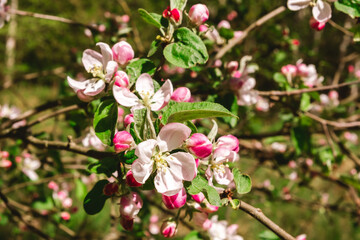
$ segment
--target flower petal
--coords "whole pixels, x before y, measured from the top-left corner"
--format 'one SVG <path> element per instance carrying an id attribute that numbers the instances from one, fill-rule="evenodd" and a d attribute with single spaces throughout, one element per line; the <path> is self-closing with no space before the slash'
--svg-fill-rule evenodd
<path id="1" fill-rule="evenodd" d="M 88 81 L 78 81 L 73 79 L 68 76 L 67 79 L 69 85 L 76 93 L 78 90 L 82 90 L 86 88 L 87 82 Z"/>
<path id="2" fill-rule="evenodd" d="M 167 104 L 170 100 L 171 96 L 173 92 L 173 88 L 172 84 L 170 80 L 166 80 L 166 81 L 162 86 L 154 95 L 151 100 L 151 110 L 154 111 L 158 111 L 167 105 Z"/>
<path id="3" fill-rule="evenodd" d="M 99 53 L 95 51 L 90 49 L 86 49 L 83 53 L 82 62 L 87 72 L 91 72 L 89 71 L 95 67 L 95 66 L 98 67 L 102 68 L 103 64 L 102 63 L 102 55 Z"/>
<path id="4" fill-rule="evenodd" d="M 101 50 L 102 59 L 103 69 L 105 70 L 107 67 L 108 62 L 113 60 L 113 54 L 111 49 L 108 44 L 101 42 L 100 42 L 95 45 L 98 46 L 99 46 Z"/>
<path id="5" fill-rule="evenodd" d="M 176 194 L 182 190 L 183 186 L 182 180 L 176 175 L 171 172 L 170 168 L 167 168 L 161 171 L 157 171 L 157 175 L 155 177 L 154 181 L 155 187 L 159 193 L 163 194 L 167 196 L 171 196 Z"/>
<path id="6" fill-rule="evenodd" d="M 106 72 L 105 77 L 106 82 L 110 82 L 112 79 L 114 75 L 118 68 L 118 64 L 114 61 L 109 61 L 107 64 L 106 68 Z"/>
<path id="7" fill-rule="evenodd" d="M 95 78 L 84 81 L 87 83 L 85 90 L 82 92 L 86 95 L 90 96 L 94 96 L 102 92 L 105 87 L 105 82 L 103 80 Z"/>
<path id="8" fill-rule="evenodd" d="M 181 146 L 185 140 L 189 137 L 191 133 L 191 129 L 185 125 L 180 123 L 170 123 L 166 125 L 160 130 L 158 137 L 158 141 L 163 141 L 167 144 L 161 149 L 160 150 L 164 152 L 166 151 L 170 151 L 176 148 Z"/>
<path id="9" fill-rule="evenodd" d="M 153 151 L 157 142 L 155 139 L 151 139 L 147 140 L 138 144 L 135 151 L 135 155 L 138 156 L 139 161 L 146 164 L 152 162 L 151 158 L 153 155 Z"/>
<path id="10" fill-rule="evenodd" d="M 144 163 L 138 159 L 134 161 L 131 166 L 131 171 L 135 180 L 139 183 L 144 184 L 151 174 L 153 169 L 153 161 L 151 161 L 147 163 Z"/>
<path id="11" fill-rule="evenodd" d="M 136 87 L 135 87 L 138 92 L 143 99 L 146 97 L 150 97 L 153 96 L 154 92 L 154 88 L 153 81 L 150 75 L 146 73 L 140 75 L 136 82 Z M 148 96 L 145 95 L 148 94 Z"/>
<path id="12" fill-rule="evenodd" d="M 248 77 L 247 77 L 243 84 L 241 88 L 241 91 L 249 91 L 254 88 L 256 84 L 256 80 L 254 78 Z"/>
<path id="13" fill-rule="evenodd" d="M 183 152 L 178 152 L 173 154 L 166 158 L 166 159 L 173 174 L 184 180 L 189 181 L 193 180 L 196 175 L 197 170 L 194 157 L 191 154 Z"/>
<path id="14" fill-rule="evenodd" d="M 310 5 L 311 0 L 288 0 L 287 5 L 288 9 L 293 11 L 297 11 L 301 9 L 305 8 Z"/>
<path id="15" fill-rule="evenodd" d="M 126 107 L 132 107 L 138 105 L 139 101 L 138 97 L 129 90 L 130 89 L 119 87 L 114 84 L 113 87 L 113 93 L 114 97 L 119 104 Z"/>
<path id="16" fill-rule="evenodd" d="M 217 182 L 218 183 L 222 185 L 229 185 L 233 179 L 233 175 L 230 170 L 226 165 L 224 171 L 214 169 L 213 174 L 214 172 L 214 177 Z"/>
<path id="17" fill-rule="evenodd" d="M 321 0 L 318 0 L 316 6 L 312 8 L 313 17 L 319 22 L 324 22 L 328 21 L 331 17 L 332 12 L 331 7 L 328 3 Z"/>

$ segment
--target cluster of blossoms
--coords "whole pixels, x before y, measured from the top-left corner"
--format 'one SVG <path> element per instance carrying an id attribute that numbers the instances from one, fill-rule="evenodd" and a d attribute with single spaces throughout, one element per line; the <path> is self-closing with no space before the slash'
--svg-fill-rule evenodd
<path id="1" fill-rule="evenodd" d="M 294 78 L 296 77 L 300 77 L 303 82 L 305 86 L 312 87 L 316 86 L 323 82 L 324 78 L 324 77 L 318 75 L 317 70 L 316 72 L 316 67 L 312 64 L 307 65 L 302 62 L 302 59 L 299 59 L 296 63 L 296 65 L 289 64 L 282 67 L 281 70 L 282 74 L 284 74 L 287 78 L 289 83 L 292 83 Z"/>
<path id="2" fill-rule="evenodd" d="M 9 152 L 5 151 L 0 151 L 0 167 L 6 168 L 10 168 L 12 166 L 12 162 L 9 159 Z"/>
<path id="3" fill-rule="evenodd" d="M 61 184 L 61 188 L 55 181 L 50 181 L 48 184 L 48 188 L 53 191 L 52 195 L 55 203 L 59 203 L 64 211 L 61 212 L 60 215 L 61 218 L 66 221 L 70 220 L 71 216 L 70 213 L 73 213 L 77 211 L 77 207 L 72 207 L 73 205 L 73 201 L 71 197 L 69 196 L 70 188 L 69 184 L 65 183 Z"/>

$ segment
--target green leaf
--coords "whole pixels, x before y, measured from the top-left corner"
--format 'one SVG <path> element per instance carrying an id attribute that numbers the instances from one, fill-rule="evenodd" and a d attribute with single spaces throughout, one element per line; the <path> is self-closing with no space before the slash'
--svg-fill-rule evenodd
<path id="1" fill-rule="evenodd" d="M 185 236 L 184 240 L 201 240 L 203 239 L 200 234 L 200 233 L 196 231 L 193 231 L 191 232 Z"/>
<path id="2" fill-rule="evenodd" d="M 140 15 L 146 22 L 155 26 L 158 28 L 161 28 L 161 20 L 162 16 L 160 14 L 152 13 L 148 13 L 145 9 L 140 8 L 138 11 Z"/>
<path id="3" fill-rule="evenodd" d="M 36 201 L 33 203 L 33 207 L 34 209 L 43 210 L 50 210 L 54 208 L 54 206 L 53 201 L 51 197 L 47 197 L 45 202 L 40 201 Z"/>
<path id="4" fill-rule="evenodd" d="M 3 226 L 7 224 L 8 222 L 8 216 L 4 214 L 0 213 L 0 226 Z"/>
<path id="5" fill-rule="evenodd" d="M 215 188 L 211 187 L 205 179 L 199 175 L 197 175 L 186 188 L 188 193 L 192 195 L 199 194 L 197 193 L 203 192 L 205 196 L 209 203 L 216 206 L 220 206 L 221 204 L 220 196 L 219 195 Z"/>
<path id="6" fill-rule="evenodd" d="M 309 94 L 305 93 L 303 93 L 301 97 L 300 106 L 300 110 L 305 111 L 305 112 L 309 110 L 311 106 L 311 101 L 310 101 L 311 99 Z"/>
<path id="7" fill-rule="evenodd" d="M 92 215 L 96 214 L 100 212 L 104 206 L 105 202 L 105 201 L 110 197 L 103 194 L 103 190 L 105 186 L 105 185 L 109 183 L 109 181 L 105 180 L 101 180 L 97 182 L 93 188 L 86 196 L 83 203 L 84 209 L 87 214 Z"/>
<path id="8" fill-rule="evenodd" d="M 135 154 L 135 149 L 133 149 L 133 150 L 125 152 L 122 152 L 120 155 L 120 157 L 121 161 L 127 164 L 132 164 L 137 158 L 137 156 Z"/>
<path id="9" fill-rule="evenodd" d="M 309 129 L 309 123 L 311 122 L 307 122 L 307 119 L 301 117 L 299 125 L 292 128 L 290 132 L 291 134 L 291 140 L 295 148 L 297 156 L 298 155 L 299 155 L 304 152 L 304 153 L 308 153 L 310 152 L 311 144 L 311 135 Z"/>
<path id="10" fill-rule="evenodd" d="M 155 73 L 156 67 L 152 61 L 151 60 L 142 58 L 143 59 L 132 60 L 126 67 L 126 69 L 130 79 L 130 85 L 134 84 L 139 76 L 144 73 L 148 73 L 148 74 L 152 75 Z"/>
<path id="11" fill-rule="evenodd" d="M 219 31 L 220 36 L 228 40 L 234 37 L 234 31 L 230 29 L 222 27 L 221 27 Z"/>
<path id="12" fill-rule="evenodd" d="M 100 160 L 96 160 L 96 162 L 89 165 L 88 167 L 90 171 L 99 174 L 106 174 L 107 177 L 111 177 L 113 172 L 115 172 L 119 163 L 119 160 L 115 157 L 108 157 Z"/>
<path id="13" fill-rule="evenodd" d="M 238 118 L 237 117 L 221 105 L 216 103 L 206 102 L 197 102 L 193 103 L 185 102 L 180 103 L 176 103 L 171 106 L 167 109 L 165 111 L 162 116 L 162 122 L 164 125 L 168 123 L 175 122 L 184 122 L 188 120 L 203 118 L 216 117 L 225 117 L 229 116 Z"/>
<path id="14" fill-rule="evenodd" d="M 240 194 L 245 194 L 251 191 L 252 184 L 251 179 L 248 175 L 240 173 L 239 169 L 234 168 L 233 170 L 234 180 L 236 187 L 237 192 Z"/>
<path id="15" fill-rule="evenodd" d="M 75 192 L 77 199 L 83 199 L 85 197 L 87 190 L 87 188 L 84 182 L 83 183 L 80 179 L 76 179 L 75 182 Z"/>
<path id="16" fill-rule="evenodd" d="M 187 1 L 188 0 L 170 0 L 170 8 L 172 9 L 176 8 L 181 11 L 183 11 L 186 5 Z"/>
<path id="17" fill-rule="evenodd" d="M 359 179 L 354 179 L 356 178 L 349 176 L 343 175 L 339 177 L 341 178 L 340 179 L 347 184 L 352 186 L 358 190 L 359 192 L 360 190 L 360 183 Z"/>
<path id="18" fill-rule="evenodd" d="M 240 200 L 236 199 L 232 199 L 230 202 L 231 206 L 234 210 L 237 210 L 239 208 L 240 204 Z"/>
<path id="19" fill-rule="evenodd" d="M 167 61 L 176 66 L 184 68 L 189 68 L 193 67 L 197 64 L 203 64 L 207 62 L 209 56 L 208 55 L 206 47 L 200 37 L 198 36 L 188 28 L 183 27 L 178 29 L 174 32 L 174 38 L 175 42 L 170 44 L 166 46 L 163 52 L 165 57 Z"/>
<path id="20" fill-rule="evenodd" d="M 144 107 L 143 109 L 139 109 L 134 111 L 135 130 L 136 131 L 140 134 L 142 135 L 139 137 L 144 137 L 145 131 L 145 124 L 146 114 L 146 110 Z"/>
<path id="21" fill-rule="evenodd" d="M 339 0 L 335 2 L 334 5 L 336 9 L 349 15 L 351 18 L 360 17 L 360 9 L 359 5 L 360 5 L 359 1 L 351 0 Z"/>
<path id="22" fill-rule="evenodd" d="M 266 230 L 262 232 L 257 236 L 262 240 L 280 240 L 280 239 L 276 234 L 271 231 L 267 230 Z"/>
<path id="23" fill-rule="evenodd" d="M 161 41 L 159 40 L 155 40 L 153 41 L 152 41 L 149 52 L 148 53 L 147 57 L 150 57 L 156 53 L 157 51 L 161 46 Z"/>
<path id="24" fill-rule="evenodd" d="M 274 81 L 278 83 L 281 88 L 284 88 L 289 85 L 289 84 L 285 76 L 282 74 L 278 72 L 274 73 L 273 77 Z"/>
<path id="25" fill-rule="evenodd" d="M 117 122 L 118 114 L 118 110 L 116 101 L 113 99 L 104 99 L 106 100 L 102 100 L 95 112 L 93 123 L 93 126 L 97 137 L 105 144 L 110 146 L 112 143 L 113 138 L 115 133 L 115 129 Z"/>

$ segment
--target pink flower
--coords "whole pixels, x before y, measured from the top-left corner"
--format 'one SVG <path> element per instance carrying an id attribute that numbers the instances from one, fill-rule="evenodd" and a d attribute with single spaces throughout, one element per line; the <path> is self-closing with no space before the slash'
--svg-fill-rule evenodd
<path id="1" fill-rule="evenodd" d="M 212 151 L 212 144 L 210 141 L 204 134 L 200 133 L 195 133 L 186 141 L 186 145 L 187 147 L 190 151 L 192 153 L 197 157 L 202 158 L 204 158 L 210 155 Z"/>
<path id="2" fill-rule="evenodd" d="M 124 41 L 121 41 L 117 43 L 112 47 L 112 51 L 114 58 L 114 60 L 120 64 L 120 65 L 124 65 L 134 58 L 134 52 L 130 44 Z"/>
<path id="3" fill-rule="evenodd" d="M 197 26 L 202 24 L 209 19 L 209 11 L 205 4 L 195 4 L 190 8 L 189 15 L 191 22 Z"/>
<path id="4" fill-rule="evenodd" d="M 202 32 L 204 32 L 208 30 L 208 27 L 205 25 L 200 25 L 199 27 L 199 31 Z"/>
<path id="5" fill-rule="evenodd" d="M 134 116 L 131 112 L 131 114 L 126 115 L 124 119 L 124 123 L 125 127 L 126 127 L 133 122 L 134 122 Z"/>
<path id="6" fill-rule="evenodd" d="M 234 10 L 232 10 L 227 16 L 227 18 L 230 22 L 231 21 L 238 16 L 238 13 Z"/>
<path id="7" fill-rule="evenodd" d="M 71 216 L 70 213 L 66 212 L 61 212 L 60 215 L 61 219 L 62 219 L 66 221 L 70 220 Z"/>
<path id="8" fill-rule="evenodd" d="M 29 154 L 30 155 L 26 155 L 25 160 L 24 158 L 22 169 L 23 173 L 29 177 L 32 181 L 34 181 L 38 180 L 39 177 L 38 174 L 34 171 L 41 167 L 41 162 L 37 159 L 33 157 Z"/>
<path id="9" fill-rule="evenodd" d="M 320 22 L 315 19 L 316 18 L 311 18 L 309 22 L 309 23 L 311 27 L 312 28 L 318 31 L 320 31 L 325 27 L 326 23 L 326 21 L 324 22 Z"/>
<path id="10" fill-rule="evenodd" d="M 191 99 L 191 94 L 190 89 L 189 89 L 186 87 L 180 87 L 176 89 L 171 96 L 171 100 L 173 100 L 177 102 L 189 102 Z"/>
<path id="11" fill-rule="evenodd" d="M 283 66 L 281 69 L 282 74 L 286 75 L 284 76 L 288 76 L 295 77 L 297 73 L 297 71 L 298 71 L 296 66 L 291 64 L 290 64 Z"/>
<path id="12" fill-rule="evenodd" d="M 82 61 L 86 71 L 92 74 L 93 78 L 83 81 L 77 81 L 69 77 L 67 79 L 69 85 L 76 93 L 80 92 L 82 93 L 77 94 L 83 99 L 87 101 L 89 99 L 85 99 L 83 95 L 90 96 L 95 96 L 104 90 L 105 86 L 105 83 L 109 83 L 112 79 L 114 74 L 118 67 L 117 63 L 113 59 L 113 55 L 109 45 L 105 43 L 100 42 L 96 44 L 101 50 L 101 54 L 95 51 L 90 49 L 86 49 L 83 53 Z"/>
<path id="13" fill-rule="evenodd" d="M 129 85 L 129 78 L 127 74 L 123 71 L 117 71 L 114 76 L 114 80 L 115 80 L 114 84 L 120 87 L 127 88 Z"/>
<path id="14" fill-rule="evenodd" d="M 184 188 L 182 188 L 182 190 L 176 194 L 171 196 L 162 195 L 162 200 L 165 206 L 169 209 L 175 209 L 180 208 L 185 205 L 186 201 L 186 196 L 187 198 L 186 192 Z"/>
<path id="15" fill-rule="evenodd" d="M 173 88 L 170 80 L 166 80 L 160 89 L 154 94 L 154 88 L 153 81 L 150 75 L 146 73 L 140 75 L 136 82 L 136 86 L 135 87 L 137 91 L 141 98 L 139 99 L 135 94 L 131 92 L 126 88 L 122 88 L 115 85 L 113 87 L 113 93 L 116 100 L 120 105 L 127 107 L 133 107 L 134 109 L 149 108 L 153 111 L 157 111 L 161 109 L 166 106 L 169 101 L 173 91 Z"/>
<path id="16" fill-rule="evenodd" d="M 226 20 L 223 20 L 219 22 L 217 26 L 218 29 L 224 28 L 228 29 L 232 28 L 231 27 L 230 23 Z"/>
<path id="17" fill-rule="evenodd" d="M 175 8 L 171 10 L 169 5 L 163 12 L 163 14 L 162 14 L 164 18 L 170 18 L 174 20 L 174 21 L 178 23 L 180 20 L 182 16 L 182 14 L 179 10 Z"/>
<path id="18" fill-rule="evenodd" d="M 195 201 L 198 203 L 202 203 L 204 201 L 205 197 L 205 196 L 201 191 L 200 193 L 195 195 L 191 195 L 191 196 L 194 200 Z"/>
<path id="19" fill-rule="evenodd" d="M 161 230 L 160 230 L 162 235 L 166 238 L 170 238 L 174 236 L 176 236 L 175 235 L 177 231 L 177 227 L 176 222 L 170 221 L 166 221 L 162 223 Z"/>
<path id="20" fill-rule="evenodd" d="M 300 234 L 302 235 L 298 235 L 296 238 L 296 240 L 306 240 L 307 235 L 305 234 Z"/>
<path id="21" fill-rule="evenodd" d="M 157 139 L 151 139 L 140 143 L 136 148 L 135 153 L 138 159 L 133 162 L 131 170 L 136 181 L 142 184 L 144 184 L 153 171 L 155 166 L 156 174 L 154 181 L 155 186 L 158 192 L 168 196 L 176 195 L 183 187 L 183 180 L 190 181 L 194 179 L 197 171 L 194 158 L 191 154 L 183 152 L 178 152 L 170 154 L 171 151 L 181 146 L 189 136 L 191 132 L 190 128 L 180 123 L 171 123 L 164 126 L 160 131 Z"/>
<path id="22" fill-rule="evenodd" d="M 139 212 L 142 207 L 143 203 L 143 202 L 139 194 L 133 192 L 125 196 L 123 196 L 120 200 L 120 213 L 123 218 L 132 219 L 136 218 L 135 217 Z"/>
<path id="23" fill-rule="evenodd" d="M 231 61 L 226 64 L 226 68 L 230 73 L 237 70 L 239 66 L 239 65 L 238 61 Z"/>
<path id="24" fill-rule="evenodd" d="M 299 59 L 296 64 L 298 71 L 298 75 L 302 77 L 302 81 L 303 80 L 305 85 L 309 87 L 313 87 L 321 83 L 324 79 L 322 76 L 319 77 L 316 70 L 315 66 L 312 64 L 307 65 L 302 63 L 302 59 Z"/>
<path id="25" fill-rule="evenodd" d="M 137 182 L 134 177 L 131 171 L 132 170 L 129 170 L 126 175 L 126 180 L 127 184 L 131 187 L 137 187 L 142 186 L 142 184 Z"/>
<path id="26" fill-rule="evenodd" d="M 5 151 L 2 151 L 0 156 L 3 158 L 8 158 L 10 156 L 9 152 Z"/>
<path id="27" fill-rule="evenodd" d="M 239 150 L 239 141 L 235 136 L 231 135 L 225 135 L 227 136 L 223 136 L 218 139 L 216 145 L 218 149 L 219 147 L 228 149 L 237 153 Z"/>
<path id="28" fill-rule="evenodd" d="M 322 0 L 317 0 L 316 5 L 313 7 L 312 12 L 314 18 L 319 22 L 324 22 L 328 21 L 331 17 L 331 6 L 326 2 Z M 307 7 L 311 4 L 312 0 L 288 0 L 287 5 L 289 9 L 293 11 L 297 11 Z"/>
<path id="29" fill-rule="evenodd" d="M 58 184 L 53 181 L 50 181 L 48 184 L 48 188 L 54 191 L 58 191 L 59 189 L 59 188 Z"/>
<path id="30" fill-rule="evenodd" d="M 126 131 L 121 131 L 116 133 L 113 139 L 114 147 L 116 152 L 119 153 L 127 150 L 131 148 L 134 144 L 134 140 L 130 133 Z"/>
<path id="31" fill-rule="evenodd" d="M 12 162 L 10 160 L 6 159 L 2 159 L 1 161 L 0 159 L 0 167 L 9 168 L 12 166 Z"/>
<path id="32" fill-rule="evenodd" d="M 62 202 L 62 204 L 63 208 L 70 208 L 72 206 L 73 202 L 73 200 L 72 199 L 68 197 L 69 198 L 65 198 Z"/>

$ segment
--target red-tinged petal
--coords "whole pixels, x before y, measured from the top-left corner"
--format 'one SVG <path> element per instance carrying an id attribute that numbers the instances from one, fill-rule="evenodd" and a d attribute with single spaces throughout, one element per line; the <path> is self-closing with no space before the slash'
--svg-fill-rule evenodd
<path id="1" fill-rule="evenodd" d="M 151 99 L 151 110 L 154 111 L 158 111 L 167 105 L 170 100 L 171 96 L 173 93 L 173 88 L 172 84 L 170 80 L 166 80 L 164 84 L 162 86 L 155 94 Z"/>

